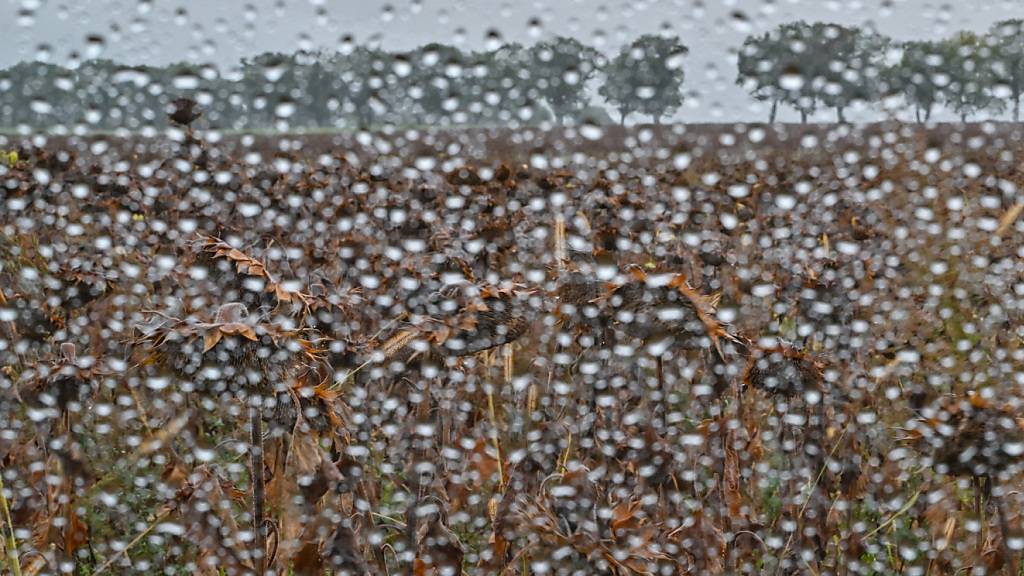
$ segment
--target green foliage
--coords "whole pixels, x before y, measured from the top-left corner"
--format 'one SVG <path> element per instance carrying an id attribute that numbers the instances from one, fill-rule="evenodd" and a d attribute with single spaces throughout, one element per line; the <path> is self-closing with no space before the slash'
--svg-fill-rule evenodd
<path id="1" fill-rule="evenodd" d="M 432 43 L 407 53 L 393 56 L 393 70 L 395 74 L 390 87 L 390 100 L 393 109 L 408 110 L 428 124 L 439 124 L 442 118 L 462 112 L 471 93 L 468 89 L 473 80 L 473 68 L 470 61 L 471 57 L 455 47 L 437 43 Z M 452 120 L 458 121 L 458 116 Z"/>
<path id="2" fill-rule="evenodd" d="M 837 111 L 838 119 L 843 120 L 843 109 L 857 101 L 871 101 L 877 97 L 879 76 L 887 42 L 884 38 L 857 28 L 828 23 L 793 22 L 784 24 L 763 36 L 747 38 L 739 54 L 737 83 L 745 88 L 757 99 L 775 104 L 785 103 L 799 111 L 804 120 L 821 106 L 834 107 Z"/>
<path id="3" fill-rule="evenodd" d="M 129 66 L 105 59 L 86 60 L 68 68 L 44 62 L 23 62 L 0 71 L 0 126 L 11 128 L 65 127 L 91 131 L 164 129 L 169 125 L 166 115 L 174 98 L 185 95 L 198 101 L 204 112 L 200 126 L 238 130 L 349 129 L 395 125 L 416 126 L 534 124 L 553 118 L 562 123 L 571 118 L 580 120 L 590 101 L 590 86 L 602 71 L 598 95 L 619 113 L 620 122 L 634 112 L 650 116 L 657 122 L 682 106 L 683 58 L 689 50 L 675 37 L 646 34 L 625 46 L 608 62 L 602 53 L 574 38 L 559 37 L 528 47 L 512 43 L 474 52 L 438 42 L 400 53 L 346 42 L 335 52 L 260 53 L 223 72 L 208 64 L 180 62 L 164 66 Z M 984 34 L 964 32 L 943 40 L 896 42 L 861 28 L 828 23 L 789 22 L 761 35 L 748 37 L 737 52 L 737 82 L 756 100 L 771 103 L 771 121 L 779 104 L 794 108 L 804 120 L 822 108 L 834 108 L 840 121 L 850 105 L 898 95 L 914 110 L 919 120 L 928 120 L 936 106 L 944 106 L 964 118 L 985 110 L 1002 111 L 1009 103 L 1016 121 L 1024 88 L 1024 19 L 999 21 Z"/>
<path id="4" fill-rule="evenodd" d="M 820 99 L 824 105 L 836 109 L 839 121 L 843 120 L 843 110 L 855 102 L 870 102 L 878 99 L 879 91 L 879 78 L 884 67 L 884 60 L 890 40 L 881 36 L 858 28 L 831 25 L 816 25 L 821 32 L 814 37 L 822 42 L 814 49 L 820 54 L 827 54 L 831 57 L 824 63 L 819 75 L 825 80 Z"/>
<path id="5" fill-rule="evenodd" d="M 412 126 L 425 125 L 531 124 L 551 119 L 541 102 L 545 102 L 562 117 L 583 110 L 587 101 L 586 82 L 594 76 L 600 53 L 574 40 L 554 41 L 539 49 L 509 43 L 488 51 L 472 52 L 438 42 L 400 53 L 346 43 L 337 52 L 264 53 L 242 60 L 236 68 L 222 72 L 209 65 L 180 62 L 161 67 L 123 65 L 110 60 L 88 60 L 73 69 L 30 61 L 0 71 L 0 126 L 42 128 L 73 125 L 92 131 L 160 129 L 170 126 L 166 116 L 174 99 L 183 95 L 198 101 L 203 111 L 202 126 L 251 131 L 267 130 L 372 128 L 387 124 Z M 551 55 L 540 74 L 531 74 L 536 59 Z"/>
<path id="6" fill-rule="evenodd" d="M 744 88 L 758 101 L 772 101 L 773 107 L 787 95 L 777 82 L 782 72 L 783 55 L 786 49 L 786 41 L 777 34 L 766 33 L 759 37 L 748 37 L 739 51 L 737 63 L 738 71 L 736 83 Z M 774 121 L 774 114 L 770 120 Z"/>
<path id="7" fill-rule="evenodd" d="M 913 108 L 918 121 L 929 120 L 936 106 L 941 105 L 958 114 L 962 120 L 983 110 L 1001 111 L 1008 100 L 1013 108 L 1015 120 L 1019 118 L 1019 102 L 1024 89 L 1024 20 L 1007 20 L 995 24 L 985 36 L 965 31 L 940 41 L 911 41 L 896 43 L 885 37 L 856 28 L 824 23 L 787 23 L 764 35 L 748 37 L 739 51 L 737 62 L 737 84 L 744 87 L 756 100 L 772 102 L 772 121 L 778 104 L 786 104 L 799 111 L 804 119 L 822 106 L 835 108 L 838 120 L 843 120 L 843 110 L 854 102 L 874 102 L 888 96 L 900 96 Z"/>
<path id="8" fill-rule="evenodd" d="M 586 83 L 595 76 L 601 67 L 603 58 L 599 52 L 592 48 L 584 45 L 574 38 L 558 37 L 550 41 L 539 43 L 531 48 L 530 73 L 538 93 L 547 103 L 558 120 L 562 123 L 566 116 L 582 108 L 586 101 Z"/>
<path id="9" fill-rule="evenodd" d="M 1014 121 L 1019 121 L 1020 96 L 1024 90 L 1024 20 L 1018 19 L 999 21 L 990 29 L 988 36 L 988 42 L 992 49 L 992 61 L 989 67 L 990 71 L 994 76 L 997 84 L 1005 87 L 1014 112 Z"/>
<path id="10" fill-rule="evenodd" d="M 479 70 L 482 66 L 484 74 L 474 74 L 483 106 L 478 118 L 478 122 L 519 123 L 536 123 L 550 120 L 551 116 L 539 101 L 542 99 L 534 84 L 534 80 L 529 72 L 532 52 L 516 42 L 504 45 L 493 51 L 475 54 L 475 67 Z"/>
<path id="11" fill-rule="evenodd" d="M 965 122 L 967 116 L 988 108 L 1001 109 L 1004 104 L 994 96 L 995 75 L 991 71 L 993 52 L 986 39 L 970 32 L 961 32 L 953 37 L 945 40 L 940 44 L 943 61 L 948 79 L 941 91 L 944 105 L 961 116 Z"/>
<path id="12" fill-rule="evenodd" d="M 883 78 L 889 93 L 901 95 L 914 109 L 918 120 L 929 120 L 935 105 L 940 103 L 944 77 L 942 71 L 944 61 L 941 53 L 942 49 L 939 43 L 928 41 L 915 41 L 903 43 L 900 61 L 883 71 Z"/>
<path id="13" fill-rule="evenodd" d="M 606 80 L 599 90 L 600 95 L 620 112 L 622 123 L 632 111 L 651 115 L 657 123 L 661 118 L 674 112 L 683 102 L 681 87 L 685 76 L 682 65 L 682 60 L 689 50 L 676 38 L 645 35 L 624 48 L 605 68 Z"/>

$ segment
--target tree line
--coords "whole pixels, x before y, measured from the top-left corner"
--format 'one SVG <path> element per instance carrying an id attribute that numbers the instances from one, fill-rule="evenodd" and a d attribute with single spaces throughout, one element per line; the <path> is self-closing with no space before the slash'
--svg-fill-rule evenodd
<path id="1" fill-rule="evenodd" d="M 166 110 L 177 97 L 186 96 L 198 101 L 210 126 L 235 129 L 285 129 L 327 127 L 369 127 L 383 125 L 451 125 L 538 124 L 544 121 L 566 122 L 608 122 L 606 110 L 590 104 L 594 84 L 604 80 L 596 92 L 620 110 L 622 122 L 631 113 L 647 114 L 657 121 L 673 113 L 682 102 L 682 58 L 688 50 L 677 39 L 650 35 L 639 38 L 610 61 L 598 51 L 573 38 L 559 37 L 527 47 L 508 43 L 487 51 L 467 51 L 437 42 L 401 53 L 345 43 L 335 52 L 266 53 L 244 60 L 231 71 L 221 72 L 215 66 L 181 63 L 164 66 L 128 66 L 109 60 L 89 60 L 70 68 L 42 62 L 24 62 L 0 72 L 0 126 L 83 126 L 92 129 L 167 127 Z"/>
<path id="2" fill-rule="evenodd" d="M 779 104 L 787 105 L 799 112 L 803 121 L 820 108 L 834 108 L 838 122 L 844 120 L 844 111 L 854 103 L 874 104 L 890 98 L 899 98 L 913 110 L 918 121 L 929 121 L 934 110 L 941 106 L 959 115 L 962 121 L 981 111 L 1001 112 L 1010 106 L 1014 121 L 1019 121 L 1021 92 L 1024 87 L 1024 21 L 1016 19 L 997 22 L 984 34 L 962 31 L 944 39 L 900 42 L 859 28 L 827 23 L 788 22 L 762 35 L 748 37 L 738 53 L 738 83 L 758 100 L 770 103 L 770 121 L 774 121 Z"/>
<path id="3" fill-rule="evenodd" d="M 167 126 L 166 111 L 174 99 L 185 95 L 200 102 L 208 126 L 241 130 L 316 128 L 363 128 L 384 125 L 528 125 L 551 121 L 559 123 L 612 122 L 604 107 L 591 104 L 595 97 L 616 111 L 618 123 L 638 114 L 659 124 L 683 104 L 684 61 L 689 49 L 677 37 L 645 34 L 610 57 L 572 37 L 558 37 L 529 46 L 509 42 L 483 51 L 468 51 L 438 42 L 400 53 L 347 41 L 332 52 L 263 53 L 222 72 L 210 64 L 177 63 L 165 66 L 129 66 L 109 60 L 89 60 L 67 67 L 45 62 L 23 62 L 0 71 L 0 127 L 80 126 L 89 129 L 159 129 Z M 869 105 L 898 98 L 915 111 L 918 121 L 927 121 L 940 105 L 965 119 L 983 110 L 1001 112 L 1009 106 L 1018 121 L 1024 78 L 1024 21 L 1006 19 L 983 34 L 962 32 L 941 40 L 899 42 L 857 27 L 825 23 L 792 22 L 746 39 L 737 54 L 737 82 L 756 99 L 770 104 L 770 121 L 774 121 L 780 105 L 794 108 L 804 121 L 820 109 L 835 109 L 837 121 L 845 121 L 845 110 L 857 103 Z"/>

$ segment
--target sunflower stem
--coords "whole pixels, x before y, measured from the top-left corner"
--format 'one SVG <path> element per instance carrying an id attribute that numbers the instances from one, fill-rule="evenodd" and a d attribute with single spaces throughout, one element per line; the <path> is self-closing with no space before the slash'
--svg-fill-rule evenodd
<path id="1" fill-rule="evenodd" d="M 262 438 L 262 411 L 259 399 L 251 399 L 249 409 L 249 414 L 251 438 L 251 469 L 253 489 L 253 525 L 255 537 L 254 562 L 258 576 L 264 576 L 266 572 L 266 550 L 267 534 L 264 524 L 265 487 L 264 470 L 264 458 Z"/>
<path id="2" fill-rule="evenodd" d="M 499 490 L 504 493 L 504 474 L 502 458 L 502 453 L 499 435 L 499 431 L 495 407 L 494 396 L 494 385 L 488 385 L 487 390 L 488 414 L 492 429 L 492 440 L 496 453 L 499 478 Z"/>
<path id="3" fill-rule="evenodd" d="M 984 534 L 985 520 L 983 516 L 984 511 L 982 503 L 982 479 L 978 476 L 972 476 L 973 489 L 974 495 L 974 510 L 979 526 L 976 541 L 976 550 L 979 556 L 982 555 L 984 547 Z"/>
<path id="4" fill-rule="evenodd" d="M 991 492 L 991 496 L 996 508 L 997 516 L 1001 533 L 1001 541 L 1004 553 L 1009 561 L 1012 574 L 1016 575 L 1020 574 L 1020 565 L 1017 552 L 1011 549 L 1007 541 L 1010 536 L 1010 529 L 1003 501 L 1003 495 L 1000 488 L 997 484 L 996 475 L 989 476 L 989 484 Z"/>
<path id="5" fill-rule="evenodd" d="M 18 552 L 14 526 L 11 519 L 9 504 L 6 498 L 2 474 L 0 472 L 0 508 L 2 508 L 3 518 L 5 524 L 7 528 L 6 541 L 6 555 L 11 572 L 15 576 L 21 576 L 20 561 Z"/>

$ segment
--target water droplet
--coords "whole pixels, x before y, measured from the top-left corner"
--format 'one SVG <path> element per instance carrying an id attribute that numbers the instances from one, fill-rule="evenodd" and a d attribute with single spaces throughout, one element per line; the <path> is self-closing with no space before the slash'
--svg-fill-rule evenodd
<path id="1" fill-rule="evenodd" d="M 527 26 L 528 35 L 533 39 L 537 39 L 541 37 L 543 30 L 542 19 L 535 17 L 529 19 Z"/>
<path id="2" fill-rule="evenodd" d="M 104 51 L 106 46 L 106 42 L 104 37 L 100 35 L 90 35 L 86 37 L 85 55 L 87 59 L 95 59 L 100 57 Z"/>
<path id="3" fill-rule="evenodd" d="M 734 30 L 743 34 L 748 34 L 753 28 L 750 18 L 748 17 L 746 13 L 740 10 L 735 10 L 730 13 L 730 22 Z"/>
<path id="4" fill-rule="evenodd" d="M 40 99 L 32 99 L 29 105 L 30 109 L 35 113 L 44 115 L 49 114 L 53 111 L 53 107 L 51 103 L 46 100 Z"/>
<path id="5" fill-rule="evenodd" d="M 604 130 L 599 126 L 590 122 L 586 122 L 580 126 L 579 133 L 586 139 L 592 141 L 600 140 L 604 135 Z"/>
<path id="6" fill-rule="evenodd" d="M 406 58 L 396 58 L 393 64 L 392 68 L 396 75 L 401 78 L 409 77 L 413 70 L 413 66 Z"/>
<path id="7" fill-rule="evenodd" d="M 799 73 L 785 73 L 779 76 L 779 86 L 785 90 L 794 91 L 800 90 L 804 84 L 804 79 Z"/>
<path id="8" fill-rule="evenodd" d="M 492 52 L 497 50 L 503 45 L 503 39 L 500 31 L 491 27 L 485 34 L 485 50 Z"/>
<path id="9" fill-rule="evenodd" d="M 200 80 L 198 76 L 188 73 L 176 75 L 172 78 L 172 84 L 175 89 L 182 90 L 196 90 L 199 86 Z"/>
<path id="10" fill-rule="evenodd" d="M 185 534 L 185 529 L 183 525 L 176 523 L 168 522 L 164 522 L 156 525 L 155 531 L 158 533 L 168 534 L 176 536 L 181 536 Z"/>
<path id="11" fill-rule="evenodd" d="M 797 204 L 797 200 L 795 196 L 787 194 L 780 194 L 775 196 L 775 205 L 779 208 L 785 210 L 790 210 L 794 208 Z"/>
<path id="12" fill-rule="evenodd" d="M 283 100 L 275 106 L 274 113 L 279 118 L 289 118 L 297 111 L 297 105 L 291 101 Z"/>

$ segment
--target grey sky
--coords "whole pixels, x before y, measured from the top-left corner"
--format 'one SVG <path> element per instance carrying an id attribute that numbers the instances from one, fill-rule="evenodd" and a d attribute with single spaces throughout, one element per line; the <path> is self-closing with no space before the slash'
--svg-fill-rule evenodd
<path id="1" fill-rule="evenodd" d="M 44 45 L 52 62 L 65 63 L 71 53 L 102 56 L 132 63 L 160 64 L 178 60 L 210 61 L 228 67 L 247 55 L 264 51 L 291 51 L 299 48 L 332 49 L 343 35 L 353 34 L 358 42 L 377 40 L 384 48 L 405 49 L 432 41 L 455 43 L 467 48 L 483 48 L 488 30 L 497 30 L 503 39 L 528 43 L 557 34 L 573 35 L 609 53 L 640 34 L 665 30 L 678 34 L 692 50 L 686 62 L 688 103 L 677 117 L 690 121 L 764 120 L 767 112 L 734 85 L 735 71 L 730 53 L 748 34 L 763 32 L 782 22 L 800 19 L 865 25 L 898 39 L 937 38 L 959 29 L 985 30 L 996 20 L 1024 16 L 1024 0 L 977 1 L 957 0 L 724 0 L 617 1 L 563 0 L 556 2 L 493 0 L 399 0 L 395 1 L 267 0 L 5 0 L 0 11 L 0 66 L 37 57 Z M 104 38 L 103 46 L 86 41 L 89 36 Z M 796 116 L 784 111 L 779 119 L 792 120 Z"/>

